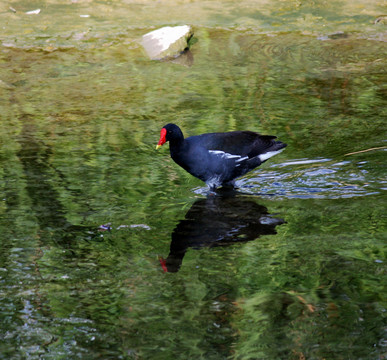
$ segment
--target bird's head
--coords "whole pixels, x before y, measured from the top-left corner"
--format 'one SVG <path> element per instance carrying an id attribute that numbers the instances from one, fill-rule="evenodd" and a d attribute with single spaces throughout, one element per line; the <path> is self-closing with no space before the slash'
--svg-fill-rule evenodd
<path id="1" fill-rule="evenodd" d="M 166 125 L 161 129 L 160 134 L 160 138 L 158 143 L 156 147 L 156 150 L 160 148 L 165 142 L 172 141 L 180 141 L 184 140 L 184 138 L 180 128 L 176 125 L 171 123 Z"/>

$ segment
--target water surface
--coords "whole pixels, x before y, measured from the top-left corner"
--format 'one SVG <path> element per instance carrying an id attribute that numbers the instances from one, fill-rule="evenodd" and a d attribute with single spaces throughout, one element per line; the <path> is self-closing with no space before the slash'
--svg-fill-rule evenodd
<path id="1" fill-rule="evenodd" d="M 0 7 L 0 137 L 1 145 L 0 262 L 0 358 L 5 359 L 340 359 L 382 359 L 386 357 L 385 163 L 386 139 L 386 24 L 374 20 L 387 11 L 380 2 L 340 2 L 185 2 L 75 1 L 67 4 L 55 0 L 44 2 L 13 1 Z M 167 147 L 154 151 L 161 127 L 170 121 L 179 124 L 187 136 L 207 132 L 247 129 L 277 136 L 289 145 L 286 150 L 237 182 L 240 188 L 236 193 L 209 194 L 203 183 L 186 173 L 170 160 Z M 191 66 L 148 60 L 136 39 L 157 26 L 192 23 L 197 41 L 191 48 Z M 39 14 L 29 15 L 24 12 L 41 9 Z"/>

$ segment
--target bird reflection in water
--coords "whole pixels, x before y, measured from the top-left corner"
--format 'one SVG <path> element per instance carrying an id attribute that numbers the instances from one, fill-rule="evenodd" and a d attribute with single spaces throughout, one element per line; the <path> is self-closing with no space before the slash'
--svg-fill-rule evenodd
<path id="1" fill-rule="evenodd" d="M 276 233 L 275 227 L 284 223 L 283 219 L 272 217 L 268 212 L 266 207 L 258 204 L 254 201 L 247 197 L 227 196 L 221 196 L 217 195 L 197 200 L 186 214 L 184 219 L 179 222 L 172 233 L 172 239 L 170 247 L 170 253 L 166 259 L 160 258 L 160 262 L 162 267 L 165 272 L 178 272 L 183 260 L 185 254 L 188 248 L 199 249 L 203 247 L 209 247 L 226 246 L 236 243 L 251 241 L 256 239 L 263 235 L 272 235 Z"/>

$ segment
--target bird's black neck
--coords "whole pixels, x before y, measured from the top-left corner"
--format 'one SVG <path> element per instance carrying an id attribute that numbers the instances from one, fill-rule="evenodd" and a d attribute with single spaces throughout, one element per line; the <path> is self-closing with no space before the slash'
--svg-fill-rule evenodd
<path id="1" fill-rule="evenodd" d="M 179 151 L 183 146 L 184 140 L 184 136 L 180 129 L 179 128 L 175 130 L 175 131 L 172 138 L 169 140 L 171 152 L 179 152 Z"/>
<path id="2" fill-rule="evenodd" d="M 180 141 L 170 141 L 170 153 L 172 157 L 176 162 L 176 159 L 175 158 L 180 156 L 182 152 L 183 147 L 184 139 Z"/>

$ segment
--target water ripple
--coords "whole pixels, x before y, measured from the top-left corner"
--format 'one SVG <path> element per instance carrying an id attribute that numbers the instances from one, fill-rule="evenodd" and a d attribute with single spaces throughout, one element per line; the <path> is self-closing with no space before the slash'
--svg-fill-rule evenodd
<path id="1" fill-rule="evenodd" d="M 273 164 L 268 167 L 259 169 L 251 174 L 250 177 L 239 180 L 237 184 L 243 192 L 255 195 L 269 195 L 281 198 L 320 198 L 318 199 L 348 198 L 378 194 L 386 188 L 384 179 L 380 179 L 367 168 L 373 169 L 367 161 L 357 162 L 345 161 L 337 162 L 331 159 L 319 158 L 317 159 L 297 159 L 278 164 Z"/>

